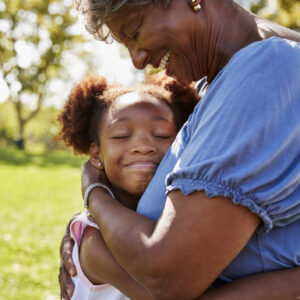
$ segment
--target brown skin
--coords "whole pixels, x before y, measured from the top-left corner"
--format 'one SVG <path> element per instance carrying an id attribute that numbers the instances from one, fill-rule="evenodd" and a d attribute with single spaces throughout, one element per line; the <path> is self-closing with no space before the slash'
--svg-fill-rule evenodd
<path id="1" fill-rule="evenodd" d="M 173 112 L 166 104 L 150 95 L 133 92 L 119 97 L 103 116 L 99 126 L 100 130 L 99 135 L 100 143 L 98 159 L 101 161 L 107 176 L 114 189 L 123 193 L 136 196 L 135 205 L 143 193 L 153 176 L 160 162 L 175 138 L 176 136 L 176 125 Z"/>
<path id="2" fill-rule="evenodd" d="M 122 206 L 117 202 L 103 195 L 102 190 L 97 189 L 91 193 L 89 210 L 101 229 L 101 232 L 108 247 L 121 266 L 133 277 L 146 288 L 155 299 L 194 299 L 203 293 L 237 254 L 242 250 L 260 223 L 260 219 L 255 215 L 251 214 L 245 207 L 234 205 L 230 199 L 219 197 L 208 199 L 203 192 L 196 192 L 188 196 L 183 195 L 181 191 L 176 191 L 169 194 L 162 215 L 157 223 Z M 118 221 L 111 222 L 117 217 Z M 105 211 L 105 215 L 101 213 Z"/>
<path id="3" fill-rule="evenodd" d="M 166 70 L 168 75 L 175 77 L 180 83 L 185 84 L 198 80 L 206 75 L 210 83 L 214 78 L 236 52 L 253 42 L 274 36 L 300 41 L 300 34 L 272 22 L 259 18 L 233 3 L 228 5 L 222 5 L 219 0 L 201 0 L 202 9 L 197 13 L 193 12 L 186 1 L 173 0 L 169 9 L 163 10 L 151 4 L 142 7 L 132 8 L 123 8 L 119 14 L 113 19 L 108 24 L 115 37 L 128 48 L 132 61 L 137 69 L 143 69 L 148 64 L 158 67 L 163 56 L 170 50 L 171 54 L 169 65 Z M 161 34 L 152 34 L 154 30 Z"/>
<path id="4" fill-rule="evenodd" d="M 298 282 L 300 274 L 300 267 L 294 269 L 284 270 L 255 275 L 244 278 L 216 289 L 208 289 L 202 296 L 195 298 L 201 300 L 228 300 L 236 299 L 247 300 L 264 300 L 296 299 L 300 294 Z M 100 232 L 91 228 L 86 232 L 82 241 L 80 258 L 83 270 L 94 283 L 109 282 L 114 285 L 131 299 L 153 299 L 147 292 L 122 269 L 112 256 L 104 242 Z M 104 180 L 104 173 L 100 173 L 87 162 L 84 166 L 84 176 L 82 183 L 88 185 L 89 181 L 87 177 L 88 175 L 98 181 L 99 176 Z M 76 273 L 76 269 L 72 262 L 71 255 L 72 248 L 65 241 L 66 248 L 70 248 L 69 254 L 64 256 L 65 268 L 61 270 L 61 275 L 68 279 L 65 269 L 69 271 Z M 65 280 L 61 283 L 65 288 L 61 290 L 64 294 L 68 288 L 72 295 L 73 287 L 72 283 Z M 107 193 L 104 190 L 102 197 L 107 197 Z M 64 299 L 70 299 L 66 295 Z"/>
<path id="5" fill-rule="evenodd" d="M 172 192 L 168 195 L 164 210 L 159 220 L 155 222 L 130 210 L 111 200 L 105 191 L 98 188 L 91 193 L 89 210 L 99 226 L 105 242 L 114 257 L 122 267 L 157 299 L 194 299 L 204 293 L 218 275 L 243 248 L 259 225 L 260 219 L 241 206 L 233 204 L 231 200 L 221 197 L 207 198 L 203 192 L 195 192 L 187 196 L 178 191 Z M 172 0 L 170 9 L 162 10 L 150 4 L 143 8 L 123 10 L 126 18 L 119 17 L 108 24 L 114 34 L 129 50 L 133 62 L 137 68 L 144 68 L 146 64 L 158 65 L 167 52 L 171 52 L 167 73 L 177 78 L 181 83 L 186 84 L 207 75 L 210 83 L 237 51 L 249 44 L 273 36 L 286 37 L 300 42 L 299 34 L 271 22 L 263 20 L 232 4 L 225 6 L 218 0 L 202 0 L 202 9 L 197 13 L 193 12 L 185 0 Z M 271 295 L 272 286 L 269 282 L 270 276 L 261 273 L 258 280 L 249 279 L 239 286 L 240 280 L 228 287 L 236 291 L 237 299 L 245 299 L 245 290 L 256 299 L 276 299 L 276 295 Z M 299 277 L 299 269 L 289 272 L 274 272 L 273 279 L 287 284 L 284 289 L 276 292 L 282 297 L 294 299 L 300 292 L 294 284 L 287 283 Z M 84 172 L 83 186 L 93 183 L 95 176 L 92 170 L 87 168 Z M 138 33 L 137 38 L 132 38 L 136 29 Z M 290 281 L 284 280 L 287 276 L 291 276 Z M 153 31 L 161 32 L 154 36 Z M 122 20 L 127 20 L 123 25 Z"/>

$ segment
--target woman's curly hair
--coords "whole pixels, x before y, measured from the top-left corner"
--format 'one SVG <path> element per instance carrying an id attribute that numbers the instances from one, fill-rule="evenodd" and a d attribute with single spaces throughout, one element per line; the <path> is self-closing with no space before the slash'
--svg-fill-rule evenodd
<path id="1" fill-rule="evenodd" d="M 136 88 L 128 88 L 121 85 L 113 84 L 108 84 L 105 78 L 99 76 L 91 75 L 77 84 L 71 92 L 61 112 L 58 116 L 58 120 L 62 126 L 59 136 L 65 143 L 68 146 L 72 147 L 75 153 L 88 154 L 91 143 L 95 143 L 100 146 L 99 135 L 99 125 L 102 117 L 106 110 L 116 99 L 125 94 L 136 91 L 149 94 L 168 105 L 173 111 L 177 129 L 179 129 L 187 119 L 189 115 L 198 101 L 198 96 L 195 90 L 190 87 L 182 87 L 173 79 L 164 75 L 149 76 L 148 81 Z"/>
<path id="2" fill-rule="evenodd" d="M 152 2 L 159 6 L 163 8 L 167 8 L 172 0 L 122 0 L 121 0 L 75 0 L 75 4 L 76 8 L 81 14 L 84 18 L 85 22 L 85 26 L 88 32 L 92 35 L 98 40 L 107 41 L 111 35 L 110 31 L 106 25 L 106 22 L 117 14 L 123 7 L 128 6 L 139 6 L 146 5 Z"/>

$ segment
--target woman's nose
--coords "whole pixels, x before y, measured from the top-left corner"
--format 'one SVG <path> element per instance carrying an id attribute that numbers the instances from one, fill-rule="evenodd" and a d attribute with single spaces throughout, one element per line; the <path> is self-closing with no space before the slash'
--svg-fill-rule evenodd
<path id="1" fill-rule="evenodd" d="M 128 48 L 131 58 L 132 61 L 135 67 L 140 70 L 145 68 L 147 64 L 147 59 L 149 55 L 149 52 L 146 50 L 140 49 L 137 47 L 133 45 L 129 45 Z"/>

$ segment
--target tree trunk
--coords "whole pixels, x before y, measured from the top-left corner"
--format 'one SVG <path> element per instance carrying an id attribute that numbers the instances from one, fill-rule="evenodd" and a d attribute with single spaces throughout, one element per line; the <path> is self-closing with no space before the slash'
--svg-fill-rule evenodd
<path id="1" fill-rule="evenodd" d="M 17 140 L 16 141 L 16 145 L 19 150 L 23 150 L 25 149 L 24 136 L 24 123 L 22 119 L 18 118 L 19 124 L 19 136 Z"/>
<path id="2" fill-rule="evenodd" d="M 37 106 L 33 111 L 31 111 L 27 117 L 24 117 L 22 113 L 22 104 L 20 100 L 12 101 L 12 102 L 14 105 L 16 110 L 19 128 L 19 136 L 17 140 L 16 141 L 16 145 L 18 149 L 22 150 L 26 149 L 25 148 L 24 129 L 26 124 L 32 119 L 34 118 L 39 111 L 41 107 L 41 105 L 43 98 L 39 95 Z"/>

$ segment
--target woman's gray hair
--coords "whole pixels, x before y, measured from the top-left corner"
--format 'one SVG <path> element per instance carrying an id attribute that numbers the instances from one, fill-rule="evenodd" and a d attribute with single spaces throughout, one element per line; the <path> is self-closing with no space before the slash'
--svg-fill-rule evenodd
<path id="1" fill-rule="evenodd" d="M 75 0 L 76 9 L 78 10 L 85 19 L 85 26 L 88 32 L 94 36 L 98 40 L 107 41 L 111 34 L 111 33 L 106 24 L 107 21 L 118 13 L 122 7 L 127 6 L 139 6 L 148 4 L 152 2 L 159 6 L 166 9 L 169 5 L 171 0 Z"/>

